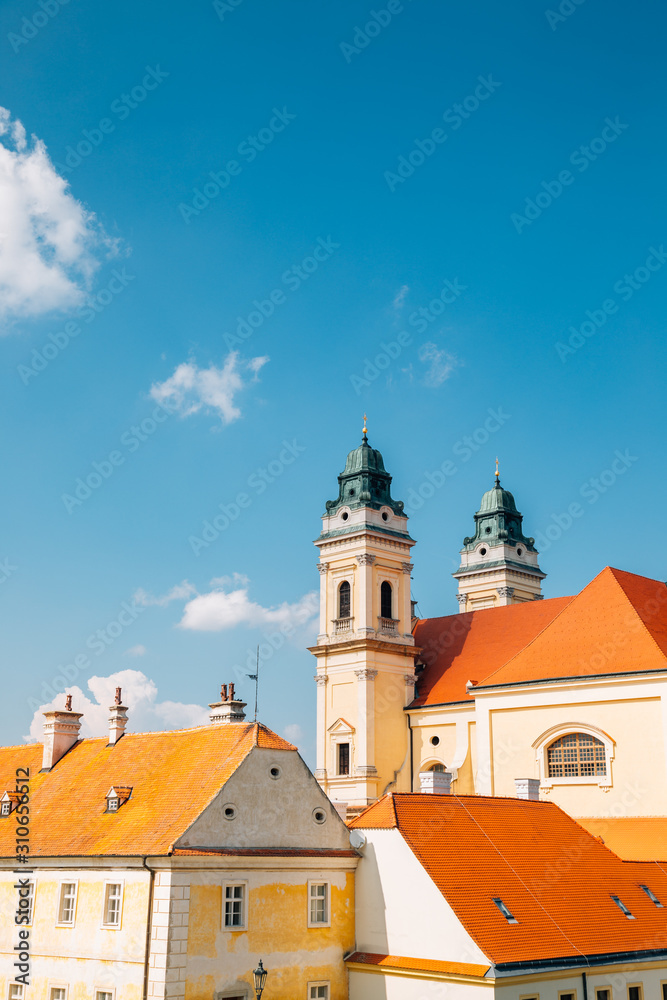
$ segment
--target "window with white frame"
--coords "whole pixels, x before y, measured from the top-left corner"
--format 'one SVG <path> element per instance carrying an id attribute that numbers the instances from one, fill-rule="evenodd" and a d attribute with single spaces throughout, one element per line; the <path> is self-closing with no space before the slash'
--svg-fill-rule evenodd
<path id="1" fill-rule="evenodd" d="M 10 984 L 8 996 L 8 1000 L 24 1000 L 25 994 L 23 985 L 14 983 L 15 984 Z"/>
<path id="2" fill-rule="evenodd" d="M 3 817 L 5 816 L 9 816 L 11 811 L 11 801 L 8 800 L 1 803 L 0 809 L 0 813 Z"/>
<path id="3" fill-rule="evenodd" d="M 27 918 L 27 924 L 31 925 L 33 920 L 35 885 L 33 881 L 29 881 L 27 885 L 22 887 L 19 891 L 21 898 L 21 911 Z"/>
<path id="4" fill-rule="evenodd" d="M 121 917 L 122 895 L 122 883 L 106 883 L 105 890 L 103 924 L 107 927 L 116 927 L 120 926 Z"/>
<path id="5" fill-rule="evenodd" d="M 245 905 L 246 887 L 244 883 L 238 884 L 225 884 L 225 895 L 224 926 L 227 928 L 245 928 Z"/>
<path id="6" fill-rule="evenodd" d="M 329 910 L 329 884 L 326 882 L 309 882 L 309 926 L 316 926 L 328 925 L 330 921 Z"/>
<path id="7" fill-rule="evenodd" d="M 95 995 L 95 1000 L 114 1000 L 114 996 L 112 992 L 107 990 L 96 990 Z"/>
<path id="8" fill-rule="evenodd" d="M 64 925 L 74 925 L 75 916 L 77 891 L 77 882 L 67 882 L 61 884 L 58 912 L 58 923 Z"/>
<path id="9" fill-rule="evenodd" d="M 328 982 L 322 982 L 320 983 L 313 983 L 309 984 L 308 1000 L 329 1000 L 330 995 Z"/>
<path id="10" fill-rule="evenodd" d="M 615 744 L 612 738 L 603 731 L 585 724 L 570 723 L 551 728 L 534 742 L 541 786 L 548 789 L 555 785 L 578 784 L 598 784 L 604 791 L 612 787 L 612 766 L 615 750 Z"/>
<path id="11" fill-rule="evenodd" d="M 67 987 L 51 987 L 49 996 L 49 1000 L 67 1000 Z"/>

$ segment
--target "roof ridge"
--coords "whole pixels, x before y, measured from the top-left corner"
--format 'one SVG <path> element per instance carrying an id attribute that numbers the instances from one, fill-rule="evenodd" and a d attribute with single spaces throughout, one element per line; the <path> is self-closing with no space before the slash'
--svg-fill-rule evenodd
<path id="1" fill-rule="evenodd" d="M 616 574 L 621 574 L 633 577 L 640 580 L 647 580 L 660 586 L 661 585 L 667 589 L 667 585 L 659 581 L 649 577 L 644 577 L 638 574 L 634 574 L 627 571 L 621 570 L 609 566 L 605 568 L 608 569 L 612 577 L 630 606 L 634 614 L 639 620 L 645 632 L 648 636 L 661 655 L 665 658 L 665 652 L 656 640 L 652 632 L 635 606 L 632 600 L 621 583 Z"/>
<path id="2" fill-rule="evenodd" d="M 491 607 L 478 609 L 466 612 L 454 612 L 448 615 L 435 616 L 416 619 L 415 623 L 415 627 L 426 622 L 440 621 L 448 619 L 460 620 L 468 616 L 482 614 L 488 612 L 495 612 L 509 608 L 523 607 L 527 604 L 532 605 L 533 602 L 522 602 L 517 604 Z M 559 601 L 567 598 L 571 601 L 578 595 L 562 595 L 544 599 L 539 603 L 543 607 L 553 601 Z"/>
<path id="3" fill-rule="evenodd" d="M 483 688 L 498 673 L 506 668 L 509 664 L 526 650 L 530 648 L 535 641 L 546 631 L 569 609 L 572 604 L 583 591 L 580 591 L 579 594 L 572 596 L 564 607 L 538 632 L 519 650 L 492 673 L 485 678 L 482 682 L 471 689 L 473 693 L 476 687 Z M 589 582 L 584 589 L 591 585 Z M 555 600 L 555 598 L 549 600 Z"/>

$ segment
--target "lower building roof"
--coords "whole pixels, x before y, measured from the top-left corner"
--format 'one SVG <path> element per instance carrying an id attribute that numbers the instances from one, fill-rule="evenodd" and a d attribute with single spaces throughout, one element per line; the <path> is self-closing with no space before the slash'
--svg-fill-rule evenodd
<path id="1" fill-rule="evenodd" d="M 495 797 L 400 793 L 384 796 L 349 824 L 354 830 L 398 830 L 469 934 L 494 965 L 551 960 L 583 960 L 587 956 L 650 951 L 667 947 L 667 870 L 657 863 L 625 863 L 554 803 Z M 658 906 L 642 886 L 646 886 L 662 906 Z"/>

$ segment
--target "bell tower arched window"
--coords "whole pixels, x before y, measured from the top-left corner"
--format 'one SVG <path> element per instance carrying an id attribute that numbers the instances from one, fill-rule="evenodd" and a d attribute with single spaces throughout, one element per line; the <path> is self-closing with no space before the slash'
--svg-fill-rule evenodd
<path id="1" fill-rule="evenodd" d="M 392 586 L 387 580 L 381 583 L 381 617 L 387 619 L 391 619 L 394 617 L 392 611 Z"/>
<path id="2" fill-rule="evenodd" d="M 338 615 L 339 619 L 349 618 L 351 614 L 351 589 L 349 581 L 344 581 L 340 584 L 338 596 Z"/>

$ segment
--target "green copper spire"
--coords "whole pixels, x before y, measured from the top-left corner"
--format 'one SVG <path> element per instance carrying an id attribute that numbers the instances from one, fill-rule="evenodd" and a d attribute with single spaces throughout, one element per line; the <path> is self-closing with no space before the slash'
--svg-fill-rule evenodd
<path id="1" fill-rule="evenodd" d="M 361 445 L 348 454 L 344 471 L 338 476 L 339 494 L 337 500 L 326 501 L 326 513 L 331 516 L 343 505 L 353 510 L 366 507 L 378 510 L 384 506 L 391 508 L 396 515 L 404 515 L 404 502 L 392 500 L 390 490 L 392 478 L 385 469 L 381 453 L 369 445 L 368 440 L 365 414 Z"/>
<path id="2" fill-rule="evenodd" d="M 520 543 L 527 551 L 534 552 L 534 538 L 524 536 L 522 529 L 523 516 L 518 512 L 513 495 L 501 487 L 497 459 L 496 460 L 495 482 L 492 489 L 484 493 L 479 510 L 475 515 L 475 532 L 473 536 L 464 538 L 464 550 L 472 551 L 483 541 L 491 547 L 502 544 L 516 547 Z"/>

